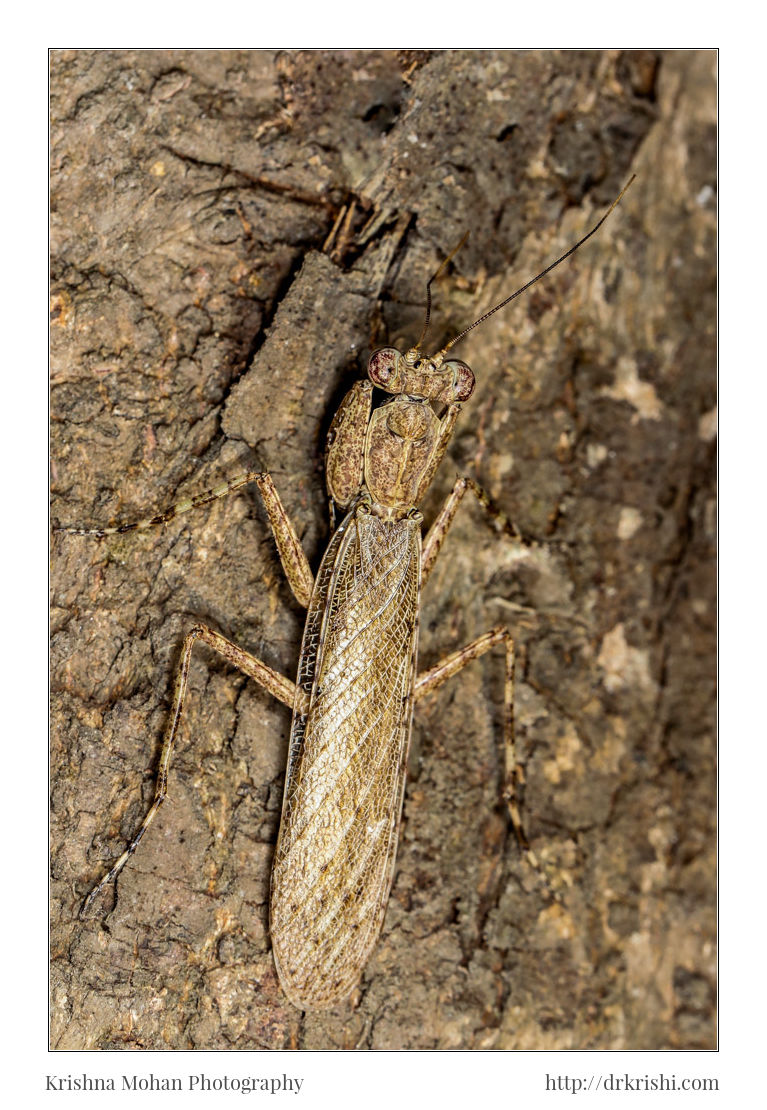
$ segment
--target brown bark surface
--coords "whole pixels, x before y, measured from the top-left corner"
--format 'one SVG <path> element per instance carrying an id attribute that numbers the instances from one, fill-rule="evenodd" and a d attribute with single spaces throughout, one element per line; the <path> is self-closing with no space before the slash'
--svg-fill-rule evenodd
<path id="1" fill-rule="evenodd" d="M 249 468 L 269 469 L 315 567 L 329 535 L 322 477 L 323 440 L 335 406 L 381 343 L 410 346 L 421 332 L 425 281 L 468 229 L 470 237 L 435 290 L 433 349 L 540 270 L 589 228 L 634 171 L 638 179 L 600 233 L 554 274 L 467 337 L 454 352 L 474 368 L 478 384 L 423 510 L 429 522 L 460 471 L 474 477 L 535 545 L 525 549 L 494 530 L 475 503 L 461 509 L 426 590 L 421 631 L 421 668 L 501 622 L 512 627 L 518 647 L 516 703 L 518 748 L 526 766 L 523 818 L 541 870 L 522 855 L 502 805 L 502 656 L 492 653 L 417 707 L 396 879 L 382 935 L 352 1004 L 304 1017 L 280 994 L 268 938 L 268 875 L 279 817 L 290 712 L 202 647 L 193 654 L 188 702 L 166 804 L 132 860 L 86 922 L 76 920 L 82 898 L 120 852 L 148 807 L 182 636 L 200 619 L 293 678 L 303 618 L 284 581 L 258 492 L 250 488 L 156 530 L 106 539 L 54 536 L 52 684 L 53 1048 L 688 1048 L 714 1045 L 715 937 L 715 55 L 710 52 L 645 53 L 385 52 L 54 52 L 52 56 L 53 514 L 62 524 L 104 524 L 141 518 Z M 322 247 L 343 205 L 353 205 L 348 231 L 330 254 Z"/>

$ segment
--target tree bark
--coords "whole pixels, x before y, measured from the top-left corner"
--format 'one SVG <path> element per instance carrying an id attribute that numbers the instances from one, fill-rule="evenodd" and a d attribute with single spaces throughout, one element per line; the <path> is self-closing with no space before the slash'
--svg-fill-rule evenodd
<path id="1" fill-rule="evenodd" d="M 54 536 L 52 686 L 53 1048 L 701 1048 L 715 1045 L 715 365 L 716 61 L 714 52 L 54 52 L 52 56 L 52 410 L 53 514 L 62 524 L 101 525 L 144 517 L 248 469 L 269 469 L 315 568 L 329 535 L 322 470 L 324 438 L 335 407 L 377 345 L 412 346 L 422 329 L 426 281 L 467 230 L 470 236 L 434 289 L 433 350 L 540 271 L 591 227 L 635 171 L 638 178 L 608 222 L 571 260 L 464 339 L 454 353 L 472 366 L 478 381 L 423 510 L 428 524 L 460 471 L 476 479 L 532 545 L 514 544 L 474 504 L 461 508 L 427 587 L 421 627 L 421 670 L 498 623 L 508 623 L 517 641 L 517 746 L 526 768 L 522 817 L 540 869 L 520 851 L 502 804 L 502 655 L 488 655 L 418 707 L 395 883 L 382 935 L 352 1004 L 304 1017 L 280 994 L 267 933 L 269 870 L 279 819 L 290 712 L 204 649 L 194 652 L 188 699 L 167 802 L 113 890 L 104 891 L 90 920 L 76 920 L 82 898 L 124 847 L 148 808 L 181 640 L 200 619 L 293 678 L 303 617 L 285 582 L 257 491 L 248 489 L 157 529 L 101 539 Z M 349 224 L 322 250 L 340 214 Z"/>

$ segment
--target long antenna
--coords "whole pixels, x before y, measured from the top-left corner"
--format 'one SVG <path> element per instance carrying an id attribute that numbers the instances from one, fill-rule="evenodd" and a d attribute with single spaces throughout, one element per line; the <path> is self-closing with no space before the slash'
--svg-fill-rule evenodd
<path id="1" fill-rule="evenodd" d="M 636 177 L 635 173 L 630 179 L 616 199 L 594 227 L 573 246 L 555 261 L 511 295 L 481 316 L 473 323 L 445 345 L 435 358 L 443 356 L 469 332 L 524 292 L 564 261 L 584 244 L 602 225 L 621 200 Z M 428 323 L 428 308 L 427 310 L 427 325 Z M 425 329 L 421 342 L 425 336 Z"/>
<path id="2" fill-rule="evenodd" d="M 462 248 L 469 236 L 468 230 L 454 249 L 448 254 L 428 281 L 426 286 L 427 300 L 425 319 L 421 335 L 414 349 L 418 352 L 425 341 L 429 328 L 431 309 L 431 285 L 441 274 L 447 265 L 457 252 Z"/>

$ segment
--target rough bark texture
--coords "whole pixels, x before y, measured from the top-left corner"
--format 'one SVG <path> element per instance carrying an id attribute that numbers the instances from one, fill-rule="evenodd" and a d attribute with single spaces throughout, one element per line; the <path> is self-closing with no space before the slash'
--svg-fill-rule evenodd
<path id="1" fill-rule="evenodd" d="M 421 638 L 422 668 L 499 622 L 512 627 L 518 644 L 517 733 L 526 768 L 524 819 L 540 870 L 520 852 L 501 801 L 501 655 L 477 661 L 417 710 L 397 874 L 382 936 L 352 1005 L 302 1017 L 279 992 L 267 934 L 269 869 L 279 818 L 289 712 L 201 647 L 193 656 L 188 704 L 166 804 L 132 861 L 86 923 L 76 920 L 81 899 L 122 848 L 148 806 L 182 637 L 200 619 L 293 677 L 303 617 L 284 582 L 258 492 L 249 489 L 156 530 L 106 539 L 54 536 L 52 677 L 53 997 L 51 1045 L 57 1048 L 688 1048 L 714 1045 L 715 833 L 714 649 L 715 57 L 712 53 L 54 52 L 52 57 L 53 515 L 64 524 L 101 524 L 138 518 L 253 466 L 270 470 L 315 566 L 327 537 L 321 450 L 333 408 L 380 343 L 413 344 L 421 329 L 425 280 L 468 229 L 471 236 L 435 289 L 434 349 L 552 260 L 591 225 L 635 170 L 639 178 L 600 233 L 549 278 L 465 339 L 455 353 L 475 369 L 478 385 L 424 508 L 428 522 L 459 471 L 475 477 L 535 546 L 525 549 L 494 530 L 476 504 L 461 509 L 426 591 Z M 350 225 L 330 255 L 322 247 L 340 210 L 353 203 Z"/>

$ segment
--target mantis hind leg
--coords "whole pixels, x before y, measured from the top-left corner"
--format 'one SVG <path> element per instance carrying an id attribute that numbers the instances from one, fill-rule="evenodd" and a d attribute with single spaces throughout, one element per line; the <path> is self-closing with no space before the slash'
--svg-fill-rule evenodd
<path id="1" fill-rule="evenodd" d="M 521 779 L 521 769 L 517 766 L 514 727 L 514 680 L 515 658 L 513 641 L 508 628 L 498 626 L 444 658 L 434 666 L 416 678 L 414 696 L 416 702 L 438 688 L 472 661 L 480 657 L 497 645 L 503 644 L 505 652 L 504 711 L 503 731 L 504 743 L 505 782 L 503 794 L 512 824 L 520 844 L 536 863 L 522 826 L 517 799 L 517 784 Z"/>
<path id="2" fill-rule="evenodd" d="M 84 918 L 93 902 L 103 888 L 115 880 L 137 848 L 167 795 L 169 765 L 185 700 L 192 649 L 198 640 L 212 648 L 291 709 L 306 696 L 303 691 L 297 691 L 295 684 L 207 626 L 200 624 L 193 627 L 185 638 L 176 676 L 172 711 L 164 738 L 160 757 L 153 803 L 125 850 L 111 868 L 91 891 L 83 903 L 79 916 Z"/>

